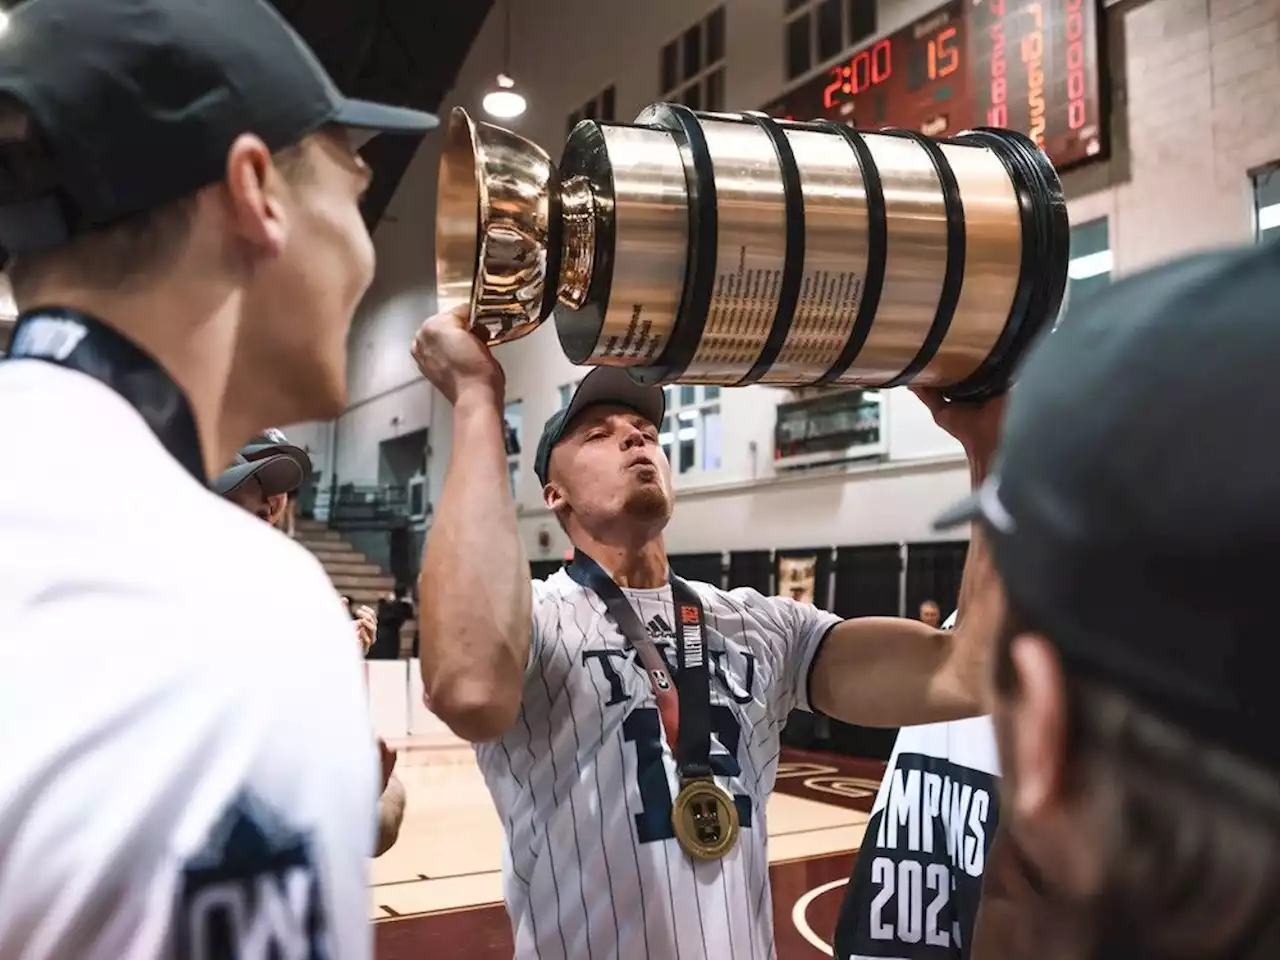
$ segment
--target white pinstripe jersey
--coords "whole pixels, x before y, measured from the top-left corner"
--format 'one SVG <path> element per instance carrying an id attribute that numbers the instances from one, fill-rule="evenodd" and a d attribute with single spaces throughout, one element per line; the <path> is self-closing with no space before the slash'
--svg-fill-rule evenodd
<path id="1" fill-rule="evenodd" d="M 698 960 L 702 958 L 766 960 L 775 956 L 766 846 L 766 802 L 774 784 L 782 729 L 792 708 L 808 709 L 806 685 L 810 665 L 825 633 L 840 618 L 787 598 L 767 598 L 748 588 L 726 592 L 705 583 L 692 583 L 705 607 L 712 685 L 712 762 L 719 783 L 735 795 L 743 826 L 737 846 L 720 862 L 695 862 L 679 847 L 670 824 L 671 803 L 678 787 L 674 756 L 663 734 L 651 683 L 629 644 L 606 614 L 605 602 L 560 571 L 544 582 L 535 581 L 531 652 L 519 719 L 501 741 L 477 746 L 477 755 L 506 832 L 503 885 L 519 958 L 578 960 Z M 623 590 L 675 674 L 672 595 L 667 587 Z"/>

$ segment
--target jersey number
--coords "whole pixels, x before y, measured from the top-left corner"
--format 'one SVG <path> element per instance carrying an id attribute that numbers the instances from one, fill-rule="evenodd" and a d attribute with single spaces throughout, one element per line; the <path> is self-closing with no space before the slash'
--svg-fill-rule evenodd
<path id="1" fill-rule="evenodd" d="M 663 759 L 661 718 L 657 708 L 635 708 L 623 721 L 624 740 L 635 744 L 637 776 L 642 809 L 634 818 L 640 843 L 646 843 L 674 839 L 675 833 L 671 821 L 673 800 Z M 716 739 L 724 748 L 724 754 L 713 750 L 708 760 L 714 774 L 725 777 L 739 777 L 741 769 L 736 757 L 740 738 L 740 725 L 728 706 L 714 705 L 711 709 L 711 727 Z M 751 827 L 751 800 L 746 795 L 735 795 L 741 827 L 746 829 Z"/>
<path id="2" fill-rule="evenodd" d="M 946 865 L 936 863 L 924 865 L 914 860 L 903 860 L 897 863 L 887 857 L 877 857 L 871 865 L 871 880 L 881 886 L 870 907 L 871 939 L 917 944 L 923 939 L 928 946 L 951 947 L 950 933 L 938 928 L 939 918 L 950 898 L 951 878 Z M 885 906 L 896 896 L 897 910 L 897 925 L 884 919 Z M 935 894 L 926 908 L 924 902 L 925 889 Z"/>

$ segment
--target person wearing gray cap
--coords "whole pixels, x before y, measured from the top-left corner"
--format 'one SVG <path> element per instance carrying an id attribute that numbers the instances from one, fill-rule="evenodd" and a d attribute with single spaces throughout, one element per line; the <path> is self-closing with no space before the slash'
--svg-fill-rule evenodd
<path id="1" fill-rule="evenodd" d="M 1002 770 L 1001 817 L 1025 914 L 1035 926 L 1038 958 L 1061 960 L 1269 960 L 1280 955 L 1280 702 L 1277 692 L 1274 591 L 1280 576 L 1280 517 L 1275 432 L 1280 419 L 1280 245 L 1193 256 L 1123 280 L 1077 304 L 1030 357 L 1010 398 L 1002 445 L 990 476 L 975 494 L 937 521 L 943 530 L 971 522 L 987 534 L 1007 598 L 1008 614 L 996 641 L 994 723 Z"/>
<path id="2" fill-rule="evenodd" d="M 255 460 L 274 455 L 285 455 L 295 460 L 303 471 L 303 478 L 297 486 L 286 494 L 271 497 L 272 524 L 291 538 L 296 537 L 296 508 L 300 489 L 312 482 L 313 466 L 309 452 L 290 443 L 281 429 L 271 428 L 251 440 L 240 452 L 248 459 Z"/>
<path id="3" fill-rule="evenodd" d="M 19 315 L 0 373 L 0 450 L 21 450 L 0 471 L 0 957 L 141 960 L 154 957 L 323 956 L 359 960 L 371 956 L 367 879 L 378 795 L 378 760 L 351 625 L 316 558 L 210 492 L 208 485 L 252 435 L 271 424 L 327 419 L 343 411 L 346 399 L 347 337 L 356 307 L 373 278 L 375 251 L 359 205 L 372 175 L 356 149 L 371 134 L 419 135 L 438 123 L 430 114 L 346 98 L 281 14 L 265 0 L 35 0 L 8 6 L 8 29 L 0 46 L 0 238 Z M 272 484 L 285 464 L 233 465 L 238 476 Z"/>
<path id="4" fill-rule="evenodd" d="M 273 509 L 273 502 L 294 492 L 305 479 L 311 460 L 300 448 L 290 445 L 279 430 L 272 430 L 254 439 L 240 451 L 234 464 L 214 479 L 210 486 L 216 493 L 272 526 L 279 526 L 278 510 Z M 394 774 L 397 755 L 380 736 L 378 742 L 382 774 L 382 791 L 379 800 L 377 840 L 372 854 L 377 858 L 389 850 L 397 840 L 404 817 L 407 799 L 403 784 Z M 377 623 L 375 611 L 366 605 L 352 611 L 346 597 L 342 601 L 353 617 L 357 641 L 364 656 L 376 637 Z"/>
<path id="5" fill-rule="evenodd" d="M 413 347 L 417 363 L 454 408 L 449 466 L 425 550 L 421 578 L 421 669 L 432 708 L 457 734 L 472 742 L 507 834 L 505 890 L 518 958 L 559 956 L 613 958 L 774 955 L 765 811 L 777 771 L 781 730 L 792 709 L 815 711 L 852 724 L 896 726 L 976 715 L 986 707 L 988 641 L 999 619 L 998 592 L 979 535 L 970 551 L 960 625 L 952 634 L 912 619 L 843 619 L 790 598 L 685 581 L 670 569 L 664 539 L 674 506 L 669 465 L 658 440 L 666 404 L 661 387 L 637 383 L 624 369 L 602 366 L 587 372 L 567 406 L 547 420 L 533 460 L 545 503 L 576 547 L 572 564 L 543 581 L 530 581 L 507 472 L 502 371 L 459 312 L 426 320 Z M 994 447 L 999 402 L 978 406 L 949 405 L 926 393 L 937 421 L 963 442 L 978 480 Z"/>

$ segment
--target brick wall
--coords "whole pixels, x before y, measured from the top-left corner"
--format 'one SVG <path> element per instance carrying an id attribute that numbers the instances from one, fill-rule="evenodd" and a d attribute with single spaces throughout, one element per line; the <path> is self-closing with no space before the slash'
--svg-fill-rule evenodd
<path id="1" fill-rule="evenodd" d="M 1280 0 L 1150 0 L 1146 4 L 1113 6 L 1108 17 L 1116 150 L 1111 163 L 1072 174 L 1066 180 L 1075 222 L 1108 216 L 1116 273 L 1129 272 L 1192 250 L 1249 240 L 1252 229 L 1252 197 L 1248 171 L 1280 158 Z"/>

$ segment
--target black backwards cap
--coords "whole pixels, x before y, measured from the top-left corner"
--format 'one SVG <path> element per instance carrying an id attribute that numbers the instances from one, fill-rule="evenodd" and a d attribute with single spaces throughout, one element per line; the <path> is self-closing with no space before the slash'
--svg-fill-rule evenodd
<path id="1" fill-rule="evenodd" d="M 997 567 L 1013 606 L 1054 643 L 1069 669 L 1101 677 L 1200 736 L 1280 771 L 1280 703 L 1275 679 L 1278 620 L 1275 593 L 1280 574 L 1280 376 L 1280 244 L 1198 255 L 1133 276 L 1076 303 L 1029 358 L 1010 397 L 1001 448 L 989 479 L 976 493 L 938 520 L 939 529 L 980 519 L 989 533 Z"/>
<path id="2" fill-rule="evenodd" d="M 243 133 L 257 134 L 275 152 L 330 124 L 381 132 L 418 134 L 439 124 L 432 114 L 344 98 L 312 52 L 274 8 L 262 0 L 31 0 L 11 12 L 8 31 L 0 39 L 0 94 L 16 101 L 34 122 L 39 140 L 33 145 L 27 130 L 0 130 L 0 245 L 17 254 L 56 249 L 80 233 L 176 200 L 223 177 L 229 146 Z"/>

